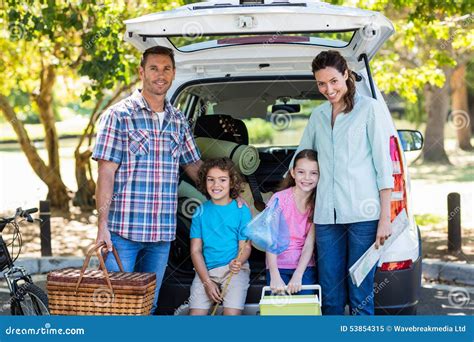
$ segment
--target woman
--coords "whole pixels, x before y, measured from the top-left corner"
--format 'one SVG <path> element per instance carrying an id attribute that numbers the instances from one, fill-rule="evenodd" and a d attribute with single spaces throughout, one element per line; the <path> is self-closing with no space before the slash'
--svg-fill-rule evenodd
<path id="1" fill-rule="evenodd" d="M 389 151 L 390 141 L 390 127 L 385 110 L 372 98 L 356 94 L 355 81 L 345 59 L 337 51 L 327 51 L 319 54 L 312 62 L 312 70 L 319 90 L 328 101 L 314 109 L 302 138 L 297 152 L 304 149 L 313 149 L 317 151 L 320 164 L 320 179 L 318 187 L 314 219 L 316 226 L 316 245 L 318 253 L 319 281 L 322 287 L 323 299 L 323 314 L 342 315 L 348 301 L 351 314 L 374 315 L 373 295 L 374 267 L 359 287 L 354 286 L 348 275 L 348 270 L 374 242 L 380 247 L 391 234 L 390 210 L 391 190 L 393 186 L 392 165 Z"/>

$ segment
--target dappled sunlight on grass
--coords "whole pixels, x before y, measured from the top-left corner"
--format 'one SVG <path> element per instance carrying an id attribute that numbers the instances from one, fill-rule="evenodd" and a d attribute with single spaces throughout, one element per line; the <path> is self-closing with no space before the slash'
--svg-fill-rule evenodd
<path id="1" fill-rule="evenodd" d="M 446 139 L 445 144 L 445 148 L 452 165 L 445 165 L 422 163 L 420 159 L 418 159 L 420 152 L 410 152 L 406 153 L 407 162 L 408 162 L 411 179 L 416 180 L 421 180 L 432 181 L 437 183 L 446 182 L 473 182 L 472 186 L 474 187 L 474 152 L 469 152 L 463 151 L 457 148 L 455 139 Z"/>

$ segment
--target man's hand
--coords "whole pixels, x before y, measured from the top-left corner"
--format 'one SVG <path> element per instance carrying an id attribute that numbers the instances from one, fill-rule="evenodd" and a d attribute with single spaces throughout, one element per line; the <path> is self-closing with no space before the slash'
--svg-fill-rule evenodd
<path id="1" fill-rule="evenodd" d="M 99 226 L 96 240 L 96 244 L 101 244 L 99 243 L 105 242 L 107 250 L 110 252 L 112 251 L 112 247 L 113 245 L 111 239 L 111 235 L 107 227 L 104 226 L 102 227 Z"/>
<path id="2" fill-rule="evenodd" d="M 237 274 L 240 270 L 242 266 L 242 264 L 238 259 L 234 259 L 229 263 L 229 267 L 230 271 L 234 274 Z"/>
<path id="3" fill-rule="evenodd" d="M 207 296 L 216 303 L 221 303 L 223 299 L 222 299 L 219 287 L 218 286 L 215 282 L 210 279 L 207 280 L 207 281 L 203 283 Z"/>
<path id="4" fill-rule="evenodd" d="M 238 208 L 242 208 L 245 204 L 248 208 L 249 207 L 248 203 L 240 196 L 239 197 L 238 196 L 236 200 L 237 202 Z"/>

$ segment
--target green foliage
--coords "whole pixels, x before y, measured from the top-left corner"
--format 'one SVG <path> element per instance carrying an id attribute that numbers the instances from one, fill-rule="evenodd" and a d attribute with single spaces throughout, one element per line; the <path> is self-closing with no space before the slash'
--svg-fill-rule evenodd
<path id="1" fill-rule="evenodd" d="M 416 101 L 414 102 L 406 101 L 405 106 L 405 114 L 404 118 L 410 122 L 415 123 L 417 130 L 422 122 L 426 122 L 427 116 L 426 112 L 424 108 L 424 99 L 422 91 L 418 90 L 416 93 Z"/>
<path id="2" fill-rule="evenodd" d="M 442 217 L 437 215 L 429 214 L 423 214 L 419 215 L 415 215 L 415 220 L 417 224 L 421 226 L 425 226 L 436 225 L 443 222 L 444 221 Z"/>
<path id="3" fill-rule="evenodd" d="M 54 65 L 58 76 L 73 79 L 80 88 L 79 94 L 72 90 L 69 100 L 74 101 L 80 94 L 83 101 L 100 99 L 110 89 L 114 88 L 119 84 L 129 84 L 137 75 L 139 52 L 129 44 L 123 43 L 123 34 L 125 30 L 124 20 L 153 12 L 169 9 L 181 5 L 181 1 L 136 1 L 90 0 L 74 2 L 63 0 L 24 1 L 6 0 L 5 4 L 0 4 L 1 12 L 0 25 L 5 28 L 4 35 L 0 37 L 0 49 L 3 53 L 0 58 L 0 72 L 6 76 L 6 81 L 0 85 L 0 92 L 9 95 L 15 88 L 30 94 L 39 88 L 39 76 L 43 65 Z"/>
<path id="4" fill-rule="evenodd" d="M 273 143 L 273 134 L 274 130 L 271 123 L 264 120 L 260 118 L 253 118 L 244 120 L 246 126 L 248 130 L 249 136 L 250 144 L 254 144 Z"/>
<path id="5" fill-rule="evenodd" d="M 465 0 L 454 0 L 442 1 L 380 0 L 372 1 L 360 0 L 355 3 L 357 7 L 380 11 L 388 17 L 394 25 L 395 33 L 384 46 L 372 63 L 373 73 L 377 83 L 381 90 L 387 93 L 396 92 L 411 103 L 416 103 L 423 88 L 427 85 L 442 87 L 446 80 L 444 70 L 456 66 L 459 61 L 473 55 L 473 29 L 472 15 L 473 2 Z"/>

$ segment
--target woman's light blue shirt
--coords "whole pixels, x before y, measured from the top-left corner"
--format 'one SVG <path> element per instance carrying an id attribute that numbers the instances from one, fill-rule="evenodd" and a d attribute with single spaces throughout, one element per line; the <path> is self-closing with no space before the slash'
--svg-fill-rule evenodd
<path id="1" fill-rule="evenodd" d="M 375 99 L 356 94 L 354 109 L 350 112 L 337 115 L 333 129 L 331 125 L 332 107 L 330 103 L 326 102 L 314 109 L 295 155 L 303 149 L 312 149 L 317 151 L 320 171 L 320 178 L 318 183 L 314 218 L 314 222 L 318 224 L 339 224 L 375 220 L 380 219 L 380 201 L 379 190 L 393 188 L 393 172 L 390 154 L 390 134 L 392 130 L 389 120 L 389 115 Z"/>

